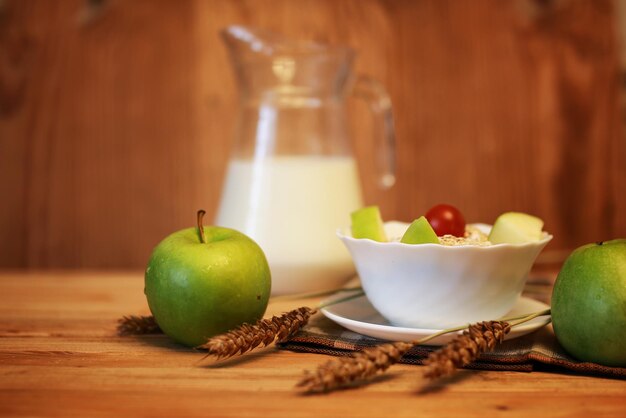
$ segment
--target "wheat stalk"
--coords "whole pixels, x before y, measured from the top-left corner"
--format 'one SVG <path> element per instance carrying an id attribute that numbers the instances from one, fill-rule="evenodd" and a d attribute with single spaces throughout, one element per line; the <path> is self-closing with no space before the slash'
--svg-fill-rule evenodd
<path id="1" fill-rule="evenodd" d="M 393 343 L 389 343 L 366 349 L 356 353 L 353 356 L 333 359 L 318 367 L 315 372 L 306 371 L 304 376 L 295 386 L 302 387 L 307 391 L 314 392 L 320 392 L 329 391 L 339 387 L 348 385 L 352 383 L 366 380 L 380 372 L 384 372 L 390 366 L 400 361 L 401 357 L 415 344 L 404 342 L 397 342 Z"/>
<path id="2" fill-rule="evenodd" d="M 153 316 L 139 316 L 131 315 L 129 316 L 124 316 L 118 320 L 117 331 L 119 335 L 133 335 L 154 334 L 162 332 L 155 319 Z"/>
<path id="3" fill-rule="evenodd" d="M 231 357 L 235 355 L 243 354 L 258 347 L 264 347 L 276 342 L 280 342 L 288 339 L 308 323 L 309 318 L 318 311 L 307 307 L 301 307 L 280 315 L 266 319 L 262 319 L 251 325 L 246 323 L 226 333 L 211 338 L 205 343 L 197 348 L 207 350 L 209 355 L 215 356 L 219 359 Z"/>

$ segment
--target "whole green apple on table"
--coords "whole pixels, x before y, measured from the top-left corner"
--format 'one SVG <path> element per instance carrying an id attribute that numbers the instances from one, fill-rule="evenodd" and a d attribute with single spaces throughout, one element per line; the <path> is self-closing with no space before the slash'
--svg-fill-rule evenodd
<path id="1" fill-rule="evenodd" d="M 243 322 L 254 323 L 264 315 L 271 291 L 271 278 L 269 266 L 262 250 L 252 239 L 235 230 L 212 226 L 202 226 L 203 211 L 198 211 L 198 227 L 185 229 L 171 234 L 158 244 L 151 255 L 145 274 L 145 292 L 150 309 L 160 328 L 173 339 L 188 346 L 200 346 L 210 337 L 240 326 Z"/>
<path id="2" fill-rule="evenodd" d="M 590 244 L 578 248 L 568 257 L 556 279 L 552 296 L 552 318 L 554 330 L 558 340 L 566 350 L 578 359 L 610 366 L 626 366 L 626 238 Z"/>

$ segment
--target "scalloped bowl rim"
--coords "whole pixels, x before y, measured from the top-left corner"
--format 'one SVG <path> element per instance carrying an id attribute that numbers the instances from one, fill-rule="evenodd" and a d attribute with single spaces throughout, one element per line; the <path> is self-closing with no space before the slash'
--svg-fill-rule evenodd
<path id="1" fill-rule="evenodd" d="M 412 244 L 403 243 L 397 240 L 382 242 L 377 241 L 367 238 L 355 238 L 345 231 L 350 231 L 350 227 L 337 228 L 336 235 L 341 239 L 356 242 L 370 243 L 370 245 L 388 247 L 392 246 L 399 247 L 412 247 L 417 249 L 421 247 L 429 247 L 427 248 L 439 247 L 448 251 L 454 251 L 460 249 L 471 249 L 481 251 L 487 251 L 493 248 L 513 247 L 514 248 L 541 245 L 546 244 L 553 239 L 553 235 L 543 231 L 541 240 L 527 242 L 525 243 L 504 243 L 485 245 L 466 244 L 458 245 L 444 245 L 436 243 Z M 405 222 L 393 220 L 384 223 L 385 230 L 395 227 L 406 230 L 410 224 Z M 475 223 L 467 225 L 475 226 L 484 233 L 488 234 L 493 225 L 482 223 Z"/>

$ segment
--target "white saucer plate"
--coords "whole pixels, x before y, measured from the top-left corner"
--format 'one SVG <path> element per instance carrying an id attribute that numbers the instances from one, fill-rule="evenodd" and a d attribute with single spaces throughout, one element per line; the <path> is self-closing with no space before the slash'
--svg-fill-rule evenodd
<path id="1" fill-rule="evenodd" d="M 326 307 L 321 310 L 325 316 L 340 325 L 354 332 L 368 336 L 391 341 L 413 341 L 441 331 L 437 329 L 411 328 L 394 326 L 377 312 L 364 295 L 357 298 Z M 527 334 L 541 328 L 550 322 L 550 315 L 543 315 L 512 328 L 505 338 L 506 340 L 516 338 Z M 529 314 L 550 308 L 547 304 L 525 297 L 521 297 L 511 311 L 503 317 L 508 317 Z M 458 335 L 461 331 L 440 336 L 428 342 L 429 345 L 441 345 L 448 342 Z M 340 292 L 328 300 L 333 300 L 349 296 L 348 292 Z"/>

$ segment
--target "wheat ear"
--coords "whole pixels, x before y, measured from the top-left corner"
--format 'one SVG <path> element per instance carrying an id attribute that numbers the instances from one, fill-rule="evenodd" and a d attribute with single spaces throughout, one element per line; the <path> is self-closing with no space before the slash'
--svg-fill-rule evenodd
<path id="1" fill-rule="evenodd" d="M 359 288 L 351 288 L 344 291 L 355 292 L 348 296 L 319 304 L 316 308 L 301 307 L 268 319 L 261 319 L 254 324 L 244 324 L 224 334 L 213 337 L 197 348 L 208 350 L 208 355 L 221 359 L 243 354 L 258 347 L 264 347 L 276 342 L 286 341 L 306 325 L 312 316 L 325 307 L 340 303 L 362 296 L 364 292 Z"/>
<path id="2" fill-rule="evenodd" d="M 463 367 L 477 359 L 481 353 L 493 350 L 495 346 L 503 341 L 506 334 L 510 331 L 511 327 L 508 322 L 498 321 L 486 321 L 478 323 L 472 325 L 459 336 L 445 346 L 429 355 L 425 362 L 424 376 L 432 379 L 453 374 L 459 368 Z"/>
<path id="3" fill-rule="evenodd" d="M 401 357 L 415 344 L 404 342 L 397 342 L 393 343 L 389 343 L 366 349 L 356 353 L 352 356 L 332 359 L 317 368 L 316 372 L 305 371 L 305 375 L 296 385 L 310 392 L 320 392 L 329 391 L 339 387 L 348 385 L 352 383 L 366 380 L 380 372 L 384 372 L 390 366 L 400 361 Z"/>
<path id="4" fill-rule="evenodd" d="M 306 307 L 301 307 L 280 315 L 265 319 L 261 319 L 252 325 L 246 323 L 226 333 L 211 338 L 205 343 L 197 348 L 207 350 L 209 355 L 215 356 L 219 359 L 226 358 L 253 350 L 254 348 L 267 346 L 275 342 L 280 342 L 288 339 L 308 323 L 309 318 L 317 312 L 317 309 L 313 309 Z"/>
<path id="5" fill-rule="evenodd" d="M 118 320 L 117 331 L 119 335 L 131 335 L 154 334 L 162 332 L 155 319 L 153 316 L 139 316 L 131 315 L 129 316 L 124 316 Z"/>

